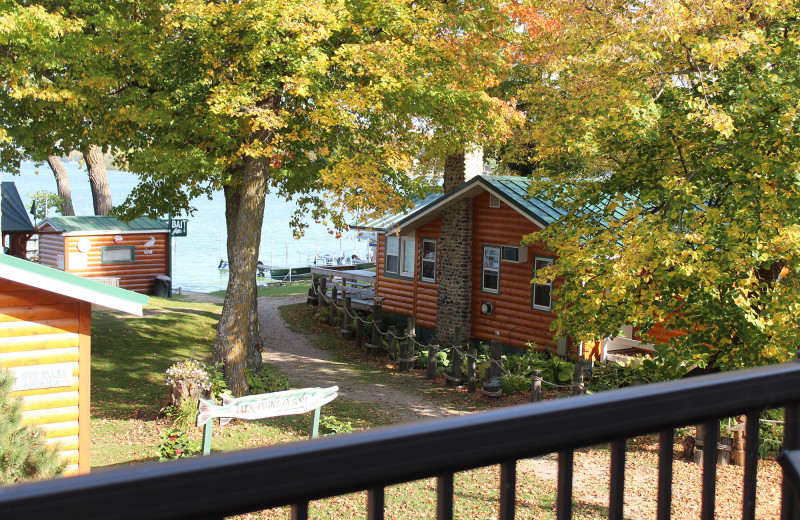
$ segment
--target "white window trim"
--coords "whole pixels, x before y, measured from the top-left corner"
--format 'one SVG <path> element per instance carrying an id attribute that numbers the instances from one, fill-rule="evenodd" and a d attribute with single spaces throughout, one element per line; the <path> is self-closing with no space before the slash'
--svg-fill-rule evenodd
<path id="1" fill-rule="evenodd" d="M 421 281 L 432 283 L 436 283 L 437 270 L 436 266 L 438 251 L 438 241 L 435 239 L 423 239 L 421 246 L 421 264 L 420 277 Z M 423 255 L 425 250 L 424 246 L 425 242 L 434 244 L 434 259 L 425 259 Z M 422 266 L 427 262 L 431 262 L 432 260 L 433 264 L 434 274 L 433 278 L 426 278 L 423 274 L 425 271 Z"/>
<path id="2" fill-rule="evenodd" d="M 532 308 L 536 310 L 548 311 L 552 311 L 552 294 L 553 284 L 552 279 L 545 283 L 536 283 L 532 284 L 532 291 L 531 300 Z M 536 288 L 539 286 L 549 286 L 550 290 L 550 304 L 547 306 L 538 305 L 535 303 L 536 299 Z M 533 276 L 536 277 L 536 267 L 539 261 L 544 261 L 549 262 L 548 266 L 552 266 L 554 263 L 554 259 L 550 257 L 534 256 L 533 267 L 534 267 Z"/>
<path id="3" fill-rule="evenodd" d="M 501 249 L 501 246 L 483 246 L 481 260 L 481 288 L 482 292 L 494 294 L 499 294 L 500 284 Z M 486 250 L 493 249 L 497 250 L 498 264 L 498 268 L 491 268 L 487 269 L 485 265 L 485 260 Z M 487 270 L 497 272 L 497 288 L 487 288 L 484 283 L 485 279 L 485 274 Z"/>
<path id="4" fill-rule="evenodd" d="M 400 276 L 410 277 L 414 277 L 415 255 L 415 236 L 405 236 L 400 238 L 400 251 L 399 266 Z M 404 270 L 405 259 L 409 245 L 411 250 L 412 260 L 410 264 L 411 268 L 410 272 Z"/>

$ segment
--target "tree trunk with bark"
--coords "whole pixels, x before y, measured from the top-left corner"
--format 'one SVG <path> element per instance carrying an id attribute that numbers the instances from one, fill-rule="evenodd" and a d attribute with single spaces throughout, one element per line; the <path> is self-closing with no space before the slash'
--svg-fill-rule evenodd
<path id="1" fill-rule="evenodd" d="M 66 168 L 57 156 L 52 156 L 48 156 L 47 161 L 53 172 L 56 182 L 58 195 L 64 200 L 63 211 L 63 216 L 74 216 L 75 213 L 72 201 L 71 190 L 69 184 L 67 172 Z"/>
<path id="2" fill-rule="evenodd" d="M 223 362 L 227 385 L 235 396 L 246 395 L 248 388 L 245 376 L 245 368 L 252 357 L 254 343 L 252 321 L 256 299 L 256 285 L 254 281 L 257 267 L 257 253 L 259 249 L 269 169 L 269 158 L 246 158 L 242 173 L 242 183 L 238 187 L 225 187 L 228 262 L 229 266 L 229 278 L 226 296 L 215 340 L 213 358 L 215 362 Z"/>
<path id="3" fill-rule="evenodd" d="M 86 161 L 92 194 L 94 211 L 95 215 L 107 215 L 112 208 L 112 201 L 102 149 L 96 145 L 90 145 L 83 152 L 84 160 Z"/>

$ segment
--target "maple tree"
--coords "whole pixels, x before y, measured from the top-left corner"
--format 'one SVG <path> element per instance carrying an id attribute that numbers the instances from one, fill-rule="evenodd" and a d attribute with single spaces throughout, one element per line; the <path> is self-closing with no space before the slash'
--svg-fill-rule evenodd
<path id="1" fill-rule="evenodd" d="M 559 254 L 557 262 L 543 277 L 562 277 L 566 282 L 554 292 L 560 304 L 555 327 L 583 341 L 618 335 L 622 324 L 636 324 L 646 340 L 655 341 L 661 326 L 680 335 L 657 347 L 661 363 L 678 371 L 693 367 L 727 369 L 789 360 L 798 345 L 800 250 L 798 170 L 800 147 L 796 101 L 800 96 L 800 58 L 797 5 L 776 0 L 734 1 L 573 2 L 568 1 L 536 3 L 540 13 L 558 24 L 558 29 L 532 42 L 530 51 L 543 59 L 529 63 L 515 88 L 529 116 L 525 129 L 505 151 L 508 162 L 536 164 L 534 195 L 547 198 L 566 211 L 561 220 L 529 238 L 544 241 Z"/>

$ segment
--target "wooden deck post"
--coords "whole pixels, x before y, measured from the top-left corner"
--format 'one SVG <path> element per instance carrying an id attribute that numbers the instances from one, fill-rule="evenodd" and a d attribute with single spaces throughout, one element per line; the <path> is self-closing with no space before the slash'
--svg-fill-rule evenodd
<path id="1" fill-rule="evenodd" d="M 537 402 L 541 401 L 541 392 L 542 370 L 533 370 L 531 376 L 531 402 Z"/>
<path id="2" fill-rule="evenodd" d="M 319 306 L 319 298 L 318 294 L 319 288 L 319 279 L 316 275 L 312 275 L 312 282 L 311 286 L 308 291 L 307 304 L 314 306 Z"/>
<path id="3" fill-rule="evenodd" d="M 428 345 L 428 353 L 427 368 L 426 377 L 431 380 L 435 379 L 436 374 L 436 370 L 438 358 L 439 346 L 437 345 Z"/>
<path id="4" fill-rule="evenodd" d="M 455 344 L 452 348 L 451 365 L 449 373 L 446 376 L 447 385 L 453 387 L 460 385 L 462 378 L 462 355 L 458 347 Z"/>
<path id="5" fill-rule="evenodd" d="M 382 310 L 380 302 L 374 302 L 372 314 L 373 318 L 371 341 L 365 345 L 368 351 L 374 355 L 377 355 L 382 343 L 381 335 L 379 331 L 383 324 L 382 319 Z"/>
<path id="6" fill-rule="evenodd" d="M 352 301 L 351 296 L 345 296 L 345 312 L 343 313 L 342 326 L 341 330 L 342 338 L 346 340 L 351 340 L 354 336 L 354 332 L 351 325 L 352 305 Z"/>
<path id="7" fill-rule="evenodd" d="M 471 346 L 467 351 L 467 386 L 468 392 L 473 393 L 475 392 L 477 387 L 476 384 L 476 366 L 477 348 Z"/>
<path id="8" fill-rule="evenodd" d="M 329 326 L 335 326 L 337 313 L 336 309 L 337 293 L 338 289 L 335 284 L 331 289 L 331 304 L 329 318 Z"/>

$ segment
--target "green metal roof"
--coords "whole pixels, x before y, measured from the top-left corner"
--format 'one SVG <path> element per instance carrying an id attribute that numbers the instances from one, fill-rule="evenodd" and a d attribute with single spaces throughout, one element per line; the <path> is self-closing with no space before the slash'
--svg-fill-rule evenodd
<path id="1" fill-rule="evenodd" d="M 474 178 L 479 182 L 492 187 L 497 195 L 511 205 L 524 212 L 544 226 L 551 224 L 558 220 L 565 212 L 546 201 L 530 197 L 529 192 L 532 180 L 524 177 L 506 176 L 482 176 Z"/>
<path id="2" fill-rule="evenodd" d="M 168 231 L 168 223 L 165 221 L 143 217 L 135 219 L 130 222 L 126 223 L 114 217 L 108 216 L 64 216 L 60 217 L 50 217 L 39 225 L 40 229 L 45 224 L 49 224 L 62 233 L 93 232 L 131 232 Z"/>
<path id="3" fill-rule="evenodd" d="M 402 213 L 390 214 L 371 220 L 363 224 L 353 225 L 350 226 L 351 229 L 373 230 L 382 231 L 388 229 L 396 222 L 412 214 L 418 209 L 428 206 L 432 202 L 441 197 L 442 193 L 432 193 L 424 198 L 413 202 L 413 207 Z"/>
<path id="4" fill-rule="evenodd" d="M 0 254 L 0 277 L 58 294 L 62 294 L 76 299 L 89 302 L 101 308 L 119 310 L 139 315 L 143 314 L 140 308 L 148 303 L 148 296 L 123 289 L 109 286 L 84 277 L 79 276 L 8 255 Z"/>

